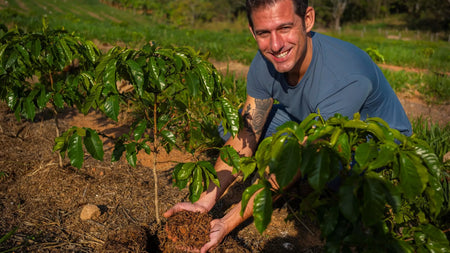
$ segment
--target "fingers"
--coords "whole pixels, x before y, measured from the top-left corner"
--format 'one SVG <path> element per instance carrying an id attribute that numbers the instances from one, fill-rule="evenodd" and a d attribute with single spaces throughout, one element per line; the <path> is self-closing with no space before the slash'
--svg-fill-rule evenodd
<path id="1" fill-rule="evenodd" d="M 166 219 L 167 218 L 173 215 L 178 212 L 182 211 L 199 212 L 207 212 L 207 211 L 204 207 L 187 202 L 183 202 L 175 205 L 164 213 L 163 215 Z"/>

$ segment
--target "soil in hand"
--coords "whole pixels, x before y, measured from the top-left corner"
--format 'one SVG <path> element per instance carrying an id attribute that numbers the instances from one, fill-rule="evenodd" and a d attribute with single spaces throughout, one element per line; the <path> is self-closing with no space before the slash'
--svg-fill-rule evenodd
<path id="1" fill-rule="evenodd" d="M 168 218 L 166 226 L 167 232 L 167 237 L 172 240 L 175 247 L 185 249 L 199 249 L 205 244 L 209 241 L 210 223 L 212 218 L 209 214 L 205 213 L 195 212 L 181 211 L 172 216 Z"/>

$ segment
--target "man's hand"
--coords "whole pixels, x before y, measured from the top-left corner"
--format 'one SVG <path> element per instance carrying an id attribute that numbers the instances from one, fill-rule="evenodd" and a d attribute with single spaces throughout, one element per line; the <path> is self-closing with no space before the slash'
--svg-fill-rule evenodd
<path id="1" fill-rule="evenodd" d="M 227 229 L 226 228 L 226 224 L 220 219 L 211 220 L 210 241 L 203 246 L 200 251 L 200 253 L 204 253 L 208 252 L 208 250 L 212 249 L 218 246 L 223 240 L 228 233 Z"/>
<path id="2" fill-rule="evenodd" d="M 199 204 L 195 203 L 185 202 L 180 202 L 182 203 L 178 203 L 164 213 L 163 216 L 167 218 L 173 215 L 178 212 L 183 211 L 198 212 L 205 213 L 209 211 L 203 206 Z"/>

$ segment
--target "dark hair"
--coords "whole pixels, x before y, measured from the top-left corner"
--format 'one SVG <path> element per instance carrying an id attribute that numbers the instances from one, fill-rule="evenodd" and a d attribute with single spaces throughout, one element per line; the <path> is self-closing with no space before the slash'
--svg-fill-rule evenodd
<path id="1" fill-rule="evenodd" d="M 273 5 L 279 1 L 281 0 L 246 0 L 246 9 L 248 21 L 250 26 L 253 28 L 253 23 L 251 15 L 253 10 L 254 10 L 261 7 Z M 296 14 L 303 19 L 305 17 L 307 6 L 308 8 L 308 0 L 290 0 L 293 2 Z"/>

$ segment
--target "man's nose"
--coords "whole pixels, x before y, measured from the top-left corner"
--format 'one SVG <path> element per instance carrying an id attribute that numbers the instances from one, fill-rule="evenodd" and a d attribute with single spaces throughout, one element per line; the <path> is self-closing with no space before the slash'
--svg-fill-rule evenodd
<path id="1" fill-rule="evenodd" d="M 270 44 L 272 52 L 279 52 L 283 47 L 283 40 L 282 36 L 276 33 L 276 32 L 271 34 L 271 40 Z"/>

